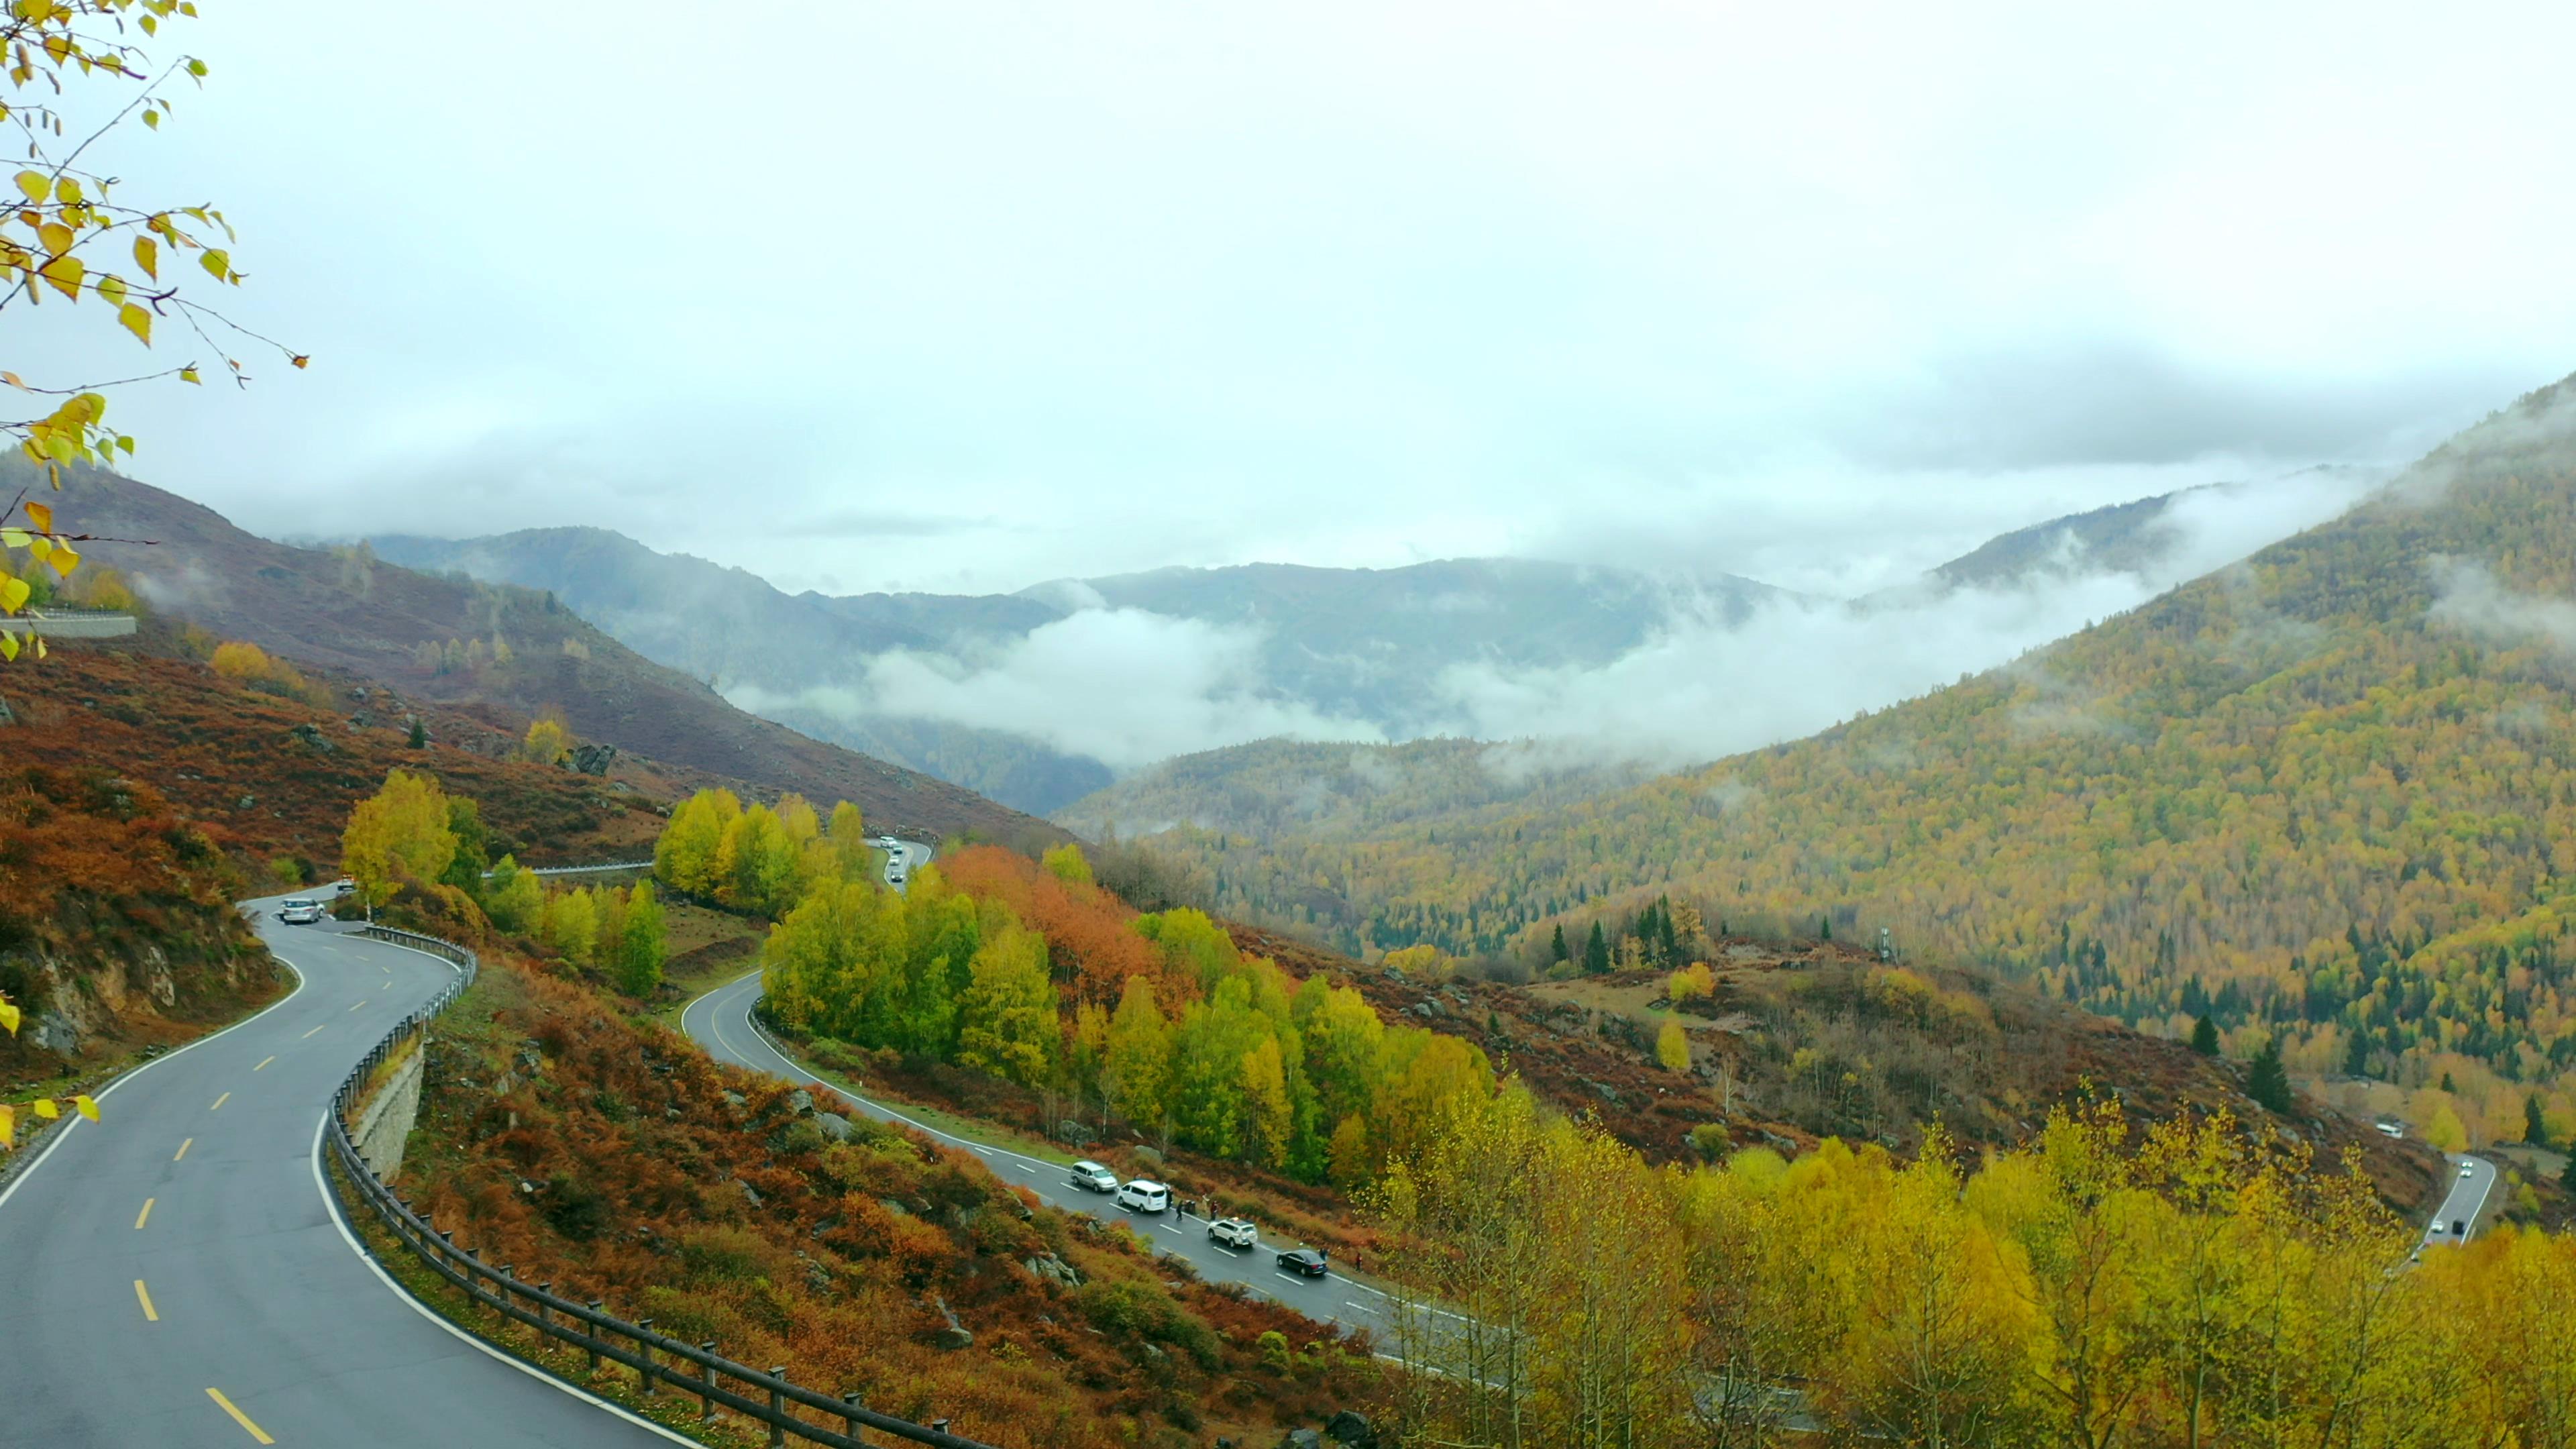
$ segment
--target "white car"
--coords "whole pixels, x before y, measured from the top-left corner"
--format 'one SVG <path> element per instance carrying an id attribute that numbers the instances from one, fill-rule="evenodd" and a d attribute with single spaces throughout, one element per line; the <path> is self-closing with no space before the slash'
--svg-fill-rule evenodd
<path id="1" fill-rule="evenodd" d="M 1092 1191 L 1105 1193 L 1116 1192 L 1119 1180 L 1111 1169 L 1097 1162 L 1085 1160 L 1074 1164 L 1070 1170 L 1070 1179 L 1073 1185 Z"/>
<path id="2" fill-rule="evenodd" d="M 1121 1207 L 1133 1211 L 1159 1214 L 1168 1211 L 1170 1190 L 1164 1185 L 1150 1180 L 1138 1179 L 1127 1182 L 1117 1190 L 1115 1201 Z"/>
<path id="3" fill-rule="evenodd" d="M 2458 1176 L 2465 1179 L 2474 1177 L 2474 1166 L 2469 1163 L 2462 1163 Z"/>
<path id="4" fill-rule="evenodd" d="M 321 921 L 326 914 L 320 901 L 306 898 L 290 898 L 280 904 L 278 919 L 285 924 L 309 924 Z"/>
<path id="5" fill-rule="evenodd" d="M 356 891 L 356 885 L 353 879 L 343 877 L 332 884 L 332 893 L 336 896 L 346 896 Z"/>
<path id="6" fill-rule="evenodd" d="M 1248 1220 L 1229 1218 L 1210 1222 L 1208 1229 L 1210 1238 L 1220 1244 L 1243 1250 L 1255 1249 L 1259 1245 L 1257 1226 Z"/>

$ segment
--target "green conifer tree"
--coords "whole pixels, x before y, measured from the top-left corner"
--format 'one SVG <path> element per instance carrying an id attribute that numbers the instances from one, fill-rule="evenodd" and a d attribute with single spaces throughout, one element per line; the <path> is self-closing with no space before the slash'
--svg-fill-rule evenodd
<path id="1" fill-rule="evenodd" d="M 2205 1057 L 2216 1057 L 2220 1050 L 2220 1039 L 2213 1020 L 2208 1014 L 2204 1013 L 2196 1019 L 2190 1041 L 2192 1050 Z"/>
<path id="2" fill-rule="evenodd" d="M 2278 1042 L 2275 1038 L 2267 1040 L 2252 1062 L 2247 1079 L 2247 1092 L 2257 1103 L 2274 1112 L 2287 1113 L 2295 1103 L 2282 1061 Z"/>

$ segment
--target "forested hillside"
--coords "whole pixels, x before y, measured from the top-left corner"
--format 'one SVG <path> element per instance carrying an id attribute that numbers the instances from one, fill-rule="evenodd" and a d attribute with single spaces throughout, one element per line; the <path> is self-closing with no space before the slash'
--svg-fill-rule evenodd
<path id="1" fill-rule="evenodd" d="M 2447 442 L 2355 512 L 2003 668 L 1816 736 L 1590 801 L 1267 841 L 1183 827 L 1162 841 L 1210 870 L 1221 910 L 1310 929 L 1349 948 L 1433 941 L 1456 951 L 1544 958 L 1554 916 L 1634 906 L 1643 887 L 1677 883 L 1710 920 L 1783 932 L 1892 933 L 1903 951 L 1992 964 L 2100 1012 L 2171 1031 L 2206 1009 L 2224 1027 L 2285 1032 L 2294 1067 L 2427 1079 L 2448 1072 L 2495 1116 L 2576 1062 L 2562 930 L 2576 839 L 2576 440 L 2576 386 L 2561 382 Z"/>
<path id="2" fill-rule="evenodd" d="M 417 573 L 382 561 L 364 548 L 301 549 L 252 536 L 209 509 L 150 485 L 89 469 L 67 472 L 62 512 L 101 537 L 87 556 L 125 574 L 145 600 L 168 615 L 301 664 L 342 668 L 460 710 L 490 709 L 523 728 L 530 717 L 557 712 L 576 735 L 713 779 L 858 801 L 885 825 L 939 838 L 975 831 L 987 838 L 1059 839 L 1060 831 L 954 786 L 812 738 L 733 708 L 705 684 L 644 658 L 541 591 Z"/>

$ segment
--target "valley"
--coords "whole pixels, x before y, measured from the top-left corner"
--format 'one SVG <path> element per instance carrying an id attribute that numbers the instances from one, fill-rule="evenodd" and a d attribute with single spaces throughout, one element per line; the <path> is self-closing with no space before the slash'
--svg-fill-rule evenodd
<path id="1" fill-rule="evenodd" d="M 253 7 L 203 17 L 189 0 L 31 0 L 0 11 L 0 122 L 19 146 L 0 240 L 0 920 L 0 1449 L 687 1445 L 739 1449 L 2576 1449 L 2576 407 L 2560 74 L 2576 19 L 2543 6 L 2461 15 L 1867 12 L 1619 5 L 1442 13 L 1299 7 L 781 9 L 521 7 L 499 28 L 430 7 Z"/>

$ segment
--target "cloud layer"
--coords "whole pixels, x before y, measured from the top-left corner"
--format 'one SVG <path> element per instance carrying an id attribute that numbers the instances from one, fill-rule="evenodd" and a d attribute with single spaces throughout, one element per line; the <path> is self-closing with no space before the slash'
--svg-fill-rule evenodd
<path id="1" fill-rule="evenodd" d="M 1261 559 L 1372 565 L 1489 553 L 1724 566 L 1793 587 L 1874 588 L 1996 531 L 2121 498 L 2318 459 L 2397 457 L 2570 363 L 2576 292 L 2563 284 L 2576 190 L 2534 182 L 2564 172 L 2561 57 L 2576 51 L 2576 10 L 2537 4 L 2386 26 L 2310 4 L 2156 18 L 1999 4 L 1881 9 L 1862 26 L 1832 9 L 1603 4 L 1196 6 L 804 5 L 764 17 L 758 44 L 707 44 L 707 9 L 670 0 L 527 9 L 506 47 L 428 7 L 266 0 L 185 28 L 214 77 L 169 123 L 98 156 L 135 198 L 220 199 L 253 282 L 229 308 L 316 358 L 250 389 L 142 389 L 117 403 L 149 476 L 272 534 L 448 533 L 592 522 L 800 585 L 1006 590 L 1043 578 Z M 134 372 L 127 340 L 47 308 L 29 334 L 79 375 Z M 779 56 L 806 58 L 829 84 L 780 84 Z"/>
<path id="2" fill-rule="evenodd" d="M 1641 645 L 1598 665 L 1522 669 L 1473 660 L 1450 664 L 1432 682 L 1430 705 L 1401 723 L 1339 715 L 1289 695 L 1263 673 L 1263 630 L 1108 606 L 1078 583 L 1058 586 L 1057 601 L 1078 611 L 1018 638 L 961 655 L 895 650 L 861 661 L 853 684 L 787 696 L 738 690 L 735 702 L 756 709 L 803 706 L 848 716 L 893 715 L 1009 732 L 1128 771 L 1171 756 L 1266 738 L 1369 742 L 1434 733 L 1530 743 L 1500 768 L 1555 768 L 1578 763 L 1677 767 L 1792 738 L 1998 665 L 2351 507 L 2369 484 L 2361 475 L 2310 473 L 2262 485 L 2203 490 L 2174 500 L 2154 525 L 2156 548 L 2142 567 L 2110 570 L 2067 540 L 2045 568 L 2015 586 L 1920 590 L 1898 605 L 1778 597 L 1733 623 L 1678 592 L 1664 626 Z M 2026 721 L 2031 728 L 2079 728 L 2081 702 L 2055 702 Z"/>

